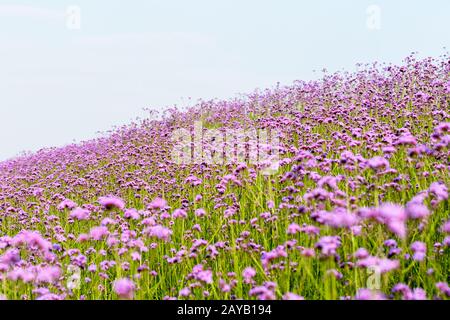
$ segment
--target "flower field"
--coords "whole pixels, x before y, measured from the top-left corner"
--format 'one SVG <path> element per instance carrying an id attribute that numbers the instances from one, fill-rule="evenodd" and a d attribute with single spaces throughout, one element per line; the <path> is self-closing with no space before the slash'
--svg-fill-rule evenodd
<path id="1" fill-rule="evenodd" d="M 450 61 L 448 56 L 419 60 L 410 55 L 400 66 L 375 64 L 364 66 L 354 73 L 325 74 L 319 81 L 298 81 L 290 86 L 256 91 L 240 99 L 201 101 L 186 110 L 170 109 L 158 119 L 151 118 L 116 129 L 97 139 L 60 148 L 47 149 L 0 163 L 0 298 L 7 299 L 299 299 L 450 299 L 450 205 L 449 200 L 450 172 Z M 253 130 L 277 132 L 277 144 L 263 143 L 270 161 L 249 161 L 249 149 L 261 149 L 263 145 L 244 138 L 238 147 L 226 137 L 228 132 L 248 132 Z M 214 132 L 215 138 L 204 136 L 186 140 L 181 148 L 173 133 L 182 128 L 191 137 L 198 122 L 202 123 L 202 132 Z M 224 161 L 222 150 L 231 144 L 231 149 L 241 147 L 242 154 L 233 153 Z M 185 161 L 175 162 L 174 150 L 181 151 Z"/>

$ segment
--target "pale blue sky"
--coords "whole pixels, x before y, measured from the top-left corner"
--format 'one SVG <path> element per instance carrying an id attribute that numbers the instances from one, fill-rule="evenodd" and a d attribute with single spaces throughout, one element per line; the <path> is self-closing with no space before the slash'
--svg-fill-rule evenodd
<path id="1" fill-rule="evenodd" d="M 418 51 L 421 56 L 440 56 L 450 45 L 450 0 L 420 1 L 402 0 L 370 1 L 230 0 L 223 1 L 203 0 L 176 1 L 60 0 L 0 1 L 0 136 L 1 140 L 0 159 L 9 158 L 25 150 L 36 150 L 42 147 L 57 146 L 94 137 L 98 131 L 106 131 L 116 125 L 125 124 L 137 117 L 145 115 L 142 109 L 148 107 L 159 109 L 175 104 L 182 106 L 188 103 L 188 98 L 225 98 L 281 83 L 288 84 L 297 79 L 313 79 L 320 75 L 312 70 L 353 70 L 356 63 L 378 61 L 398 63 L 412 51 Z M 67 28 L 66 8 L 76 4 L 81 10 L 81 30 Z M 380 10 L 379 29 L 369 28 L 367 23 L 374 12 L 366 9 L 371 5 L 377 5 Z"/>

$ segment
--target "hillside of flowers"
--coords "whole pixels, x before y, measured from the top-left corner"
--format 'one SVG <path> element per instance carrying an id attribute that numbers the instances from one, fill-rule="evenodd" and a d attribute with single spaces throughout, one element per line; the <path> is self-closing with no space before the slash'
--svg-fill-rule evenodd
<path id="1" fill-rule="evenodd" d="M 202 101 L 185 110 L 170 108 L 159 118 L 151 118 L 118 128 L 97 139 L 60 148 L 47 149 L 0 163 L 0 299 L 39 299 L 266 299 L 450 299 L 450 263 L 450 57 L 420 59 L 410 56 L 400 66 L 377 64 L 360 66 L 357 72 L 326 74 L 318 81 L 298 81 L 289 86 L 257 91 L 239 99 Z M 180 164 L 171 157 L 178 144 L 172 133 L 182 128 L 191 134 L 200 120 L 205 131 L 214 129 L 219 132 L 256 128 L 279 132 L 279 146 L 265 146 L 280 155 L 269 175 L 263 162 L 246 162 L 245 157 L 225 162 L 205 161 L 201 156 Z M 220 141 L 207 139 L 202 142 L 216 148 Z M 183 148 L 189 156 L 197 146 Z"/>

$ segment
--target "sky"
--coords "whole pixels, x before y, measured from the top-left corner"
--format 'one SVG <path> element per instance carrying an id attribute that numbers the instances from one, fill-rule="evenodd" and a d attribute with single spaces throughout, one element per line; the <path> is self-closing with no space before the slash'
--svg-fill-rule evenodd
<path id="1" fill-rule="evenodd" d="M 11 158 L 25 151 L 35 151 L 41 148 L 59 146 L 92 138 L 115 127 L 146 116 L 145 108 L 161 110 L 174 105 L 184 107 L 201 98 L 232 98 L 259 88 L 274 87 L 278 82 L 287 86 L 295 80 L 317 79 L 324 67 L 329 71 L 354 70 L 356 64 L 376 61 L 399 63 L 414 50 L 421 56 L 439 57 L 450 48 L 450 1 L 378 0 L 307 1 L 295 0 L 128 0 L 58 0 L 0 1 L 0 160 Z"/>

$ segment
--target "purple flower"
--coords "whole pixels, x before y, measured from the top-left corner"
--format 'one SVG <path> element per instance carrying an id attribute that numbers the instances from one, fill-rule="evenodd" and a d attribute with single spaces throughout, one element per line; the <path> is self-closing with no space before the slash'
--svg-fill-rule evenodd
<path id="1" fill-rule="evenodd" d="M 251 267 L 248 267 L 244 269 L 242 275 L 245 281 L 249 283 L 256 274 L 256 270 L 255 269 Z"/>
<path id="2" fill-rule="evenodd" d="M 204 282 L 208 284 L 212 284 L 213 282 L 213 276 L 212 271 L 208 270 L 203 270 L 205 271 L 201 271 L 198 273 L 196 278 L 199 280 Z"/>
<path id="3" fill-rule="evenodd" d="M 420 288 L 414 288 L 413 290 L 405 294 L 404 299 L 407 300 L 427 300 L 426 291 Z"/>
<path id="4" fill-rule="evenodd" d="M 363 258 L 358 260 L 356 264 L 358 267 L 369 268 L 370 268 L 382 274 L 398 268 L 400 266 L 400 262 L 397 260 L 392 260 L 385 258 L 380 258 L 373 256 L 369 256 L 365 258 Z"/>
<path id="5" fill-rule="evenodd" d="M 401 206 L 389 203 L 383 203 L 377 210 L 379 217 L 388 227 L 391 231 L 401 238 L 406 238 L 407 229 L 406 225 L 407 215 L 405 209 Z"/>
<path id="6" fill-rule="evenodd" d="M 191 294 L 191 290 L 189 288 L 185 287 L 186 288 L 181 289 L 179 293 L 179 295 L 183 297 L 187 297 Z"/>
<path id="7" fill-rule="evenodd" d="M 212 284 L 213 282 L 213 274 L 211 270 L 204 270 L 203 265 L 200 264 L 193 267 L 193 269 L 192 274 L 194 278 L 207 284 Z"/>
<path id="8" fill-rule="evenodd" d="M 128 219 L 137 220 L 141 217 L 140 216 L 139 212 L 135 209 L 126 209 L 124 213 L 124 218 Z"/>
<path id="9" fill-rule="evenodd" d="M 429 191 L 431 195 L 433 195 L 435 199 L 434 198 L 433 204 L 436 205 L 441 202 L 448 199 L 448 191 L 447 187 L 443 184 L 438 182 L 433 182 L 430 186 L 428 190 Z"/>
<path id="10" fill-rule="evenodd" d="M 29 268 L 15 268 L 7 274 L 8 279 L 12 280 L 13 281 L 17 281 L 21 280 L 25 283 L 29 283 L 35 280 L 36 276 L 36 275 L 33 269 Z"/>
<path id="11" fill-rule="evenodd" d="M 160 225 L 155 225 L 157 226 L 152 226 L 145 229 L 144 232 L 147 235 L 151 237 L 155 237 L 159 239 L 163 240 L 167 242 L 170 240 L 170 236 L 172 235 L 172 230 L 169 229 Z"/>
<path id="12" fill-rule="evenodd" d="M 368 257 L 369 255 L 368 251 L 364 248 L 359 248 L 355 253 L 355 255 L 354 253 L 355 258 L 359 259 L 363 259 Z"/>
<path id="13" fill-rule="evenodd" d="M 26 244 L 29 249 L 35 249 L 40 250 L 44 254 L 48 252 L 52 247 L 51 243 L 43 238 L 42 237 L 39 232 L 23 230 L 12 239 L 12 244 L 17 247 Z"/>
<path id="14" fill-rule="evenodd" d="M 413 219 L 421 219 L 426 217 L 429 216 L 430 212 L 427 207 L 423 204 L 419 203 L 408 203 L 406 206 L 406 211 L 408 216 Z"/>
<path id="15" fill-rule="evenodd" d="M 377 170 L 382 169 L 388 169 L 389 167 L 389 161 L 383 157 L 377 156 L 368 160 L 368 166 L 373 169 Z"/>
<path id="16" fill-rule="evenodd" d="M 167 206 L 167 202 L 163 199 L 158 197 L 151 202 L 148 207 L 150 209 L 163 209 Z"/>
<path id="17" fill-rule="evenodd" d="M 399 145 L 416 145 L 417 143 L 417 141 L 415 137 L 410 134 L 405 134 L 398 138 L 398 139 L 396 143 L 394 144 Z"/>
<path id="18" fill-rule="evenodd" d="M 287 230 L 287 234 L 295 234 L 301 231 L 301 227 L 297 224 L 295 223 L 291 223 L 293 224 L 290 224 Z"/>
<path id="19" fill-rule="evenodd" d="M 304 297 L 290 292 L 283 294 L 283 300 L 304 300 Z"/>
<path id="20" fill-rule="evenodd" d="M 363 288 L 361 289 L 359 289 L 355 297 L 356 300 L 385 300 L 386 298 L 383 294 L 377 291 L 369 289 Z"/>
<path id="21" fill-rule="evenodd" d="M 341 240 L 339 236 L 325 236 L 321 238 L 320 238 L 318 242 L 316 243 L 315 247 L 321 250 L 322 254 L 325 256 L 335 255 L 336 253 L 337 248 L 341 246 Z"/>
<path id="22" fill-rule="evenodd" d="M 446 236 L 448 237 L 445 237 L 443 241 L 443 245 L 448 246 L 446 247 L 450 247 L 450 236 Z"/>
<path id="23" fill-rule="evenodd" d="M 61 271 L 59 267 L 55 266 L 48 266 L 50 267 L 41 268 L 38 273 L 36 278 L 36 282 L 39 283 L 54 283 L 59 279 L 61 275 Z"/>
<path id="24" fill-rule="evenodd" d="M 117 197 L 109 196 L 105 197 L 100 197 L 98 201 L 104 208 L 109 210 L 115 208 L 122 210 L 125 208 L 125 202 L 121 199 Z"/>
<path id="25" fill-rule="evenodd" d="M 104 226 L 100 226 L 96 227 L 93 227 L 90 231 L 90 237 L 93 239 L 98 241 L 106 237 L 109 233 L 108 228 Z"/>
<path id="26" fill-rule="evenodd" d="M 64 296 L 62 296 L 55 294 L 51 293 L 47 293 L 37 298 L 37 300 L 64 300 Z"/>
<path id="27" fill-rule="evenodd" d="M 202 217 L 206 215 L 206 211 L 204 209 L 200 208 L 201 209 L 197 209 L 195 212 L 195 215 L 198 217 Z"/>
<path id="28" fill-rule="evenodd" d="M 450 297 L 450 289 L 449 285 L 445 282 L 438 282 L 437 284 L 436 282 L 436 287 L 440 292 L 448 297 Z"/>
<path id="29" fill-rule="evenodd" d="M 70 217 L 79 220 L 85 220 L 89 219 L 90 215 L 90 211 L 86 209 L 79 208 L 75 208 L 70 214 Z"/>
<path id="30" fill-rule="evenodd" d="M 342 208 L 337 208 L 331 212 L 324 211 L 320 211 L 313 215 L 312 216 L 319 222 L 330 226 L 334 228 L 349 228 L 359 223 L 359 218 L 355 215 L 347 212 L 347 210 Z"/>
<path id="31" fill-rule="evenodd" d="M 18 249 L 12 248 L 13 249 L 8 249 L 4 254 L 0 256 L 0 263 L 8 265 L 13 265 L 21 261 L 20 253 Z"/>
<path id="32" fill-rule="evenodd" d="M 320 233 L 320 228 L 312 225 L 306 225 L 301 228 L 301 232 L 302 232 L 309 235 L 319 235 Z"/>
<path id="33" fill-rule="evenodd" d="M 173 212 L 172 217 L 175 219 L 180 218 L 185 219 L 183 218 L 187 218 L 187 214 L 185 210 L 181 209 L 177 209 Z"/>
<path id="34" fill-rule="evenodd" d="M 266 286 L 259 286 L 253 288 L 249 291 L 249 295 L 252 296 L 258 296 L 256 297 L 260 300 L 275 300 L 276 298 L 274 293 L 273 290 L 268 289 Z"/>
<path id="35" fill-rule="evenodd" d="M 122 299 L 133 299 L 134 296 L 135 286 L 134 282 L 126 278 L 122 278 L 115 281 L 113 285 L 114 292 Z"/>
<path id="36" fill-rule="evenodd" d="M 67 199 L 63 200 L 57 207 L 58 210 L 63 210 L 67 208 L 67 209 L 71 210 L 78 206 L 77 205 L 77 204 L 71 200 Z"/>
<path id="37" fill-rule="evenodd" d="M 389 239 L 385 241 L 384 244 L 385 246 L 393 248 L 397 247 L 397 243 L 396 240 L 392 239 Z"/>
<path id="38" fill-rule="evenodd" d="M 442 227 L 442 232 L 446 233 L 450 233 L 450 220 L 447 220 Z"/>
<path id="39" fill-rule="evenodd" d="M 141 255 L 137 252 L 133 252 L 131 255 L 132 260 L 135 261 L 140 261 L 141 259 Z"/>
<path id="40" fill-rule="evenodd" d="M 283 258 L 287 257 L 287 253 L 284 247 L 280 245 L 271 251 L 267 252 L 262 252 L 261 260 L 264 267 L 267 268 L 272 260 L 274 260 L 278 258 Z"/>
<path id="41" fill-rule="evenodd" d="M 411 244 L 411 250 L 414 252 L 413 259 L 417 261 L 423 261 L 426 256 L 426 249 L 427 251 L 426 245 L 425 243 L 418 241 L 417 241 Z"/>
<path id="42" fill-rule="evenodd" d="M 402 295 L 403 300 L 427 300 L 426 293 L 423 289 L 419 288 L 414 288 L 412 291 L 409 287 L 409 286 L 403 283 L 398 283 L 393 287 L 392 292 L 395 293 L 400 292 Z"/>
<path id="43" fill-rule="evenodd" d="M 439 135 L 450 132 L 450 122 L 442 122 L 444 123 L 440 123 L 433 131 Z M 449 80 L 447 84 L 448 88 L 450 89 L 450 81 Z"/>

